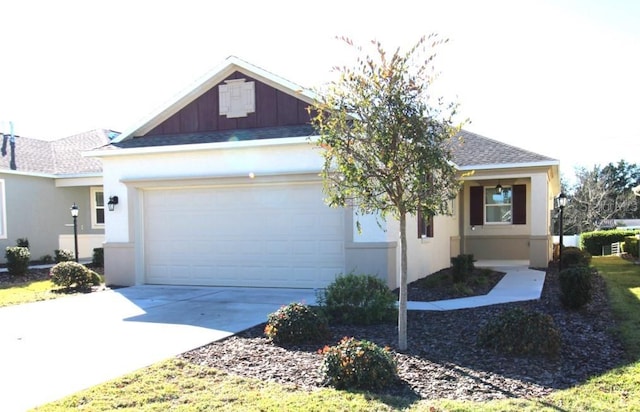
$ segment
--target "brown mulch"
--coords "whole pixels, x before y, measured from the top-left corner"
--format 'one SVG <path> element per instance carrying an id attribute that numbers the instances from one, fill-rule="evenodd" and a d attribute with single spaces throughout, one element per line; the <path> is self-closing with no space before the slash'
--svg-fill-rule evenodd
<path id="1" fill-rule="evenodd" d="M 183 354 L 181 358 L 197 364 L 205 365 L 237 375 L 292 385 L 299 389 L 312 391 L 322 386 L 319 371 L 322 358 L 316 351 L 326 345 L 334 345 L 344 336 L 366 339 L 394 350 L 401 382 L 385 389 L 382 393 L 413 399 L 450 399 L 484 401 L 501 398 L 526 398 L 543 396 L 555 390 L 573 386 L 624 363 L 624 353 L 621 343 L 611 333 L 611 326 L 615 321 L 610 310 L 603 278 L 596 276 L 593 301 L 580 311 L 567 311 L 560 305 L 557 275 L 552 271 L 547 274 L 541 300 L 497 305 L 479 308 L 440 312 L 410 311 L 408 315 L 408 350 L 401 353 L 397 351 L 397 327 L 393 324 L 364 327 L 348 326 L 331 326 L 331 339 L 313 344 L 293 347 L 280 347 L 269 342 L 262 335 L 264 323 L 231 337 Z M 559 358 L 554 359 L 500 354 L 481 347 L 477 343 L 478 331 L 489 319 L 514 306 L 551 315 L 562 334 L 563 346 Z"/>
<path id="2" fill-rule="evenodd" d="M 488 294 L 503 277 L 506 273 L 493 270 L 475 268 L 469 276 L 469 281 L 465 283 L 466 288 L 459 288 L 455 288 L 451 272 L 451 268 L 445 268 L 431 275 L 442 277 L 442 282 L 437 287 L 429 286 L 426 287 L 422 285 L 424 279 L 419 279 L 407 285 L 407 295 L 409 301 L 433 301 L 484 295 Z M 487 280 L 483 283 L 475 283 L 472 280 L 481 276 Z M 398 297 L 399 292 L 397 288 L 394 292 Z M 469 293 L 464 293 L 467 289 Z"/>

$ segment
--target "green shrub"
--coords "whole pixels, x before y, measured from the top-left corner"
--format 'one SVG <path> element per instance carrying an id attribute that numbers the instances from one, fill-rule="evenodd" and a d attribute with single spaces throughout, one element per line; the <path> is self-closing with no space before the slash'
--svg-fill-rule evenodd
<path id="1" fill-rule="evenodd" d="M 589 266 L 592 256 L 587 252 L 583 250 L 576 247 L 563 247 L 562 252 L 562 268 L 566 268 L 576 266 Z"/>
<path id="2" fill-rule="evenodd" d="M 28 249 L 29 249 L 29 242 L 27 238 L 18 238 L 16 241 L 16 245 L 20 247 L 24 247 Z"/>
<path id="3" fill-rule="evenodd" d="M 529 355 L 543 355 L 556 358 L 560 353 L 561 343 L 560 333 L 550 316 L 539 312 L 528 312 L 520 308 L 516 308 L 504 312 L 492 319 L 480 330 L 478 340 L 481 345 L 497 351 L 514 354 Z"/>
<path id="4" fill-rule="evenodd" d="M 398 379 L 396 363 L 388 348 L 382 348 L 371 342 L 364 340 L 357 340 L 345 337 L 335 346 L 326 346 L 318 352 L 324 355 L 321 367 L 321 372 L 323 380 L 323 384 L 332 386 L 341 389 L 381 389 L 393 383 Z"/>
<path id="5" fill-rule="evenodd" d="M 28 248 L 19 246 L 13 247 L 6 247 L 5 255 L 7 268 L 9 275 L 14 276 L 23 276 L 27 273 L 31 256 Z"/>
<path id="6" fill-rule="evenodd" d="M 57 249 L 54 251 L 55 255 L 55 263 L 57 263 L 69 261 L 73 261 L 74 259 L 74 252 L 69 250 L 63 249 Z"/>
<path id="7" fill-rule="evenodd" d="M 74 287 L 77 289 L 86 289 L 93 285 L 99 285 L 101 281 L 100 276 L 83 265 L 73 261 L 65 261 L 57 264 L 51 268 L 50 273 L 51 279 L 54 284 L 61 287 L 68 288 Z"/>
<path id="8" fill-rule="evenodd" d="M 54 260 L 52 256 L 48 254 L 40 257 L 39 261 L 43 263 L 44 264 L 49 264 L 54 262 Z"/>
<path id="9" fill-rule="evenodd" d="M 104 249 L 102 248 L 93 248 L 92 266 L 97 267 L 104 267 Z"/>
<path id="10" fill-rule="evenodd" d="M 561 293 L 560 298 L 564 306 L 570 309 L 577 309 L 585 305 L 591 300 L 592 292 L 592 273 L 590 268 L 586 266 L 573 266 L 560 271 L 559 278 Z"/>
<path id="11" fill-rule="evenodd" d="M 451 258 L 453 282 L 458 283 L 464 282 L 470 276 L 474 269 L 474 256 L 471 254 L 460 254 L 457 256 Z"/>
<path id="12" fill-rule="evenodd" d="M 273 342 L 279 344 L 293 344 L 315 342 L 328 337 L 328 326 L 326 320 L 314 312 L 306 305 L 299 303 L 291 303 L 268 315 L 268 320 L 264 332 L 265 336 Z"/>
<path id="13" fill-rule="evenodd" d="M 393 320 L 397 314 L 396 304 L 397 298 L 380 278 L 370 275 L 357 275 L 352 273 L 345 275 L 341 275 L 324 290 L 320 291 L 316 297 L 325 314 L 334 322 L 345 324 L 367 325 L 387 322 Z"/>
<path id="14" fill-rule="evenodd" d="M 585 232 L 581 234 L 581 242 L 582 248 L 592 255 L 598 256 L 602 254 L 602 247 L 611 245 L 612 243 L 623 242 L 627 236 L 633 235 L 635 232 L 628 230 L 606 230 L 602 231 Z"/>
<path id="15" fill-rule="evenodd" d="M 638 252 L 639 254 L 639 243 L 638 239 L 634 236 L 628 236 L 625 238 L 624 245 L 624 251 L 629 254 L 637 258 L 639 257 Z"/>

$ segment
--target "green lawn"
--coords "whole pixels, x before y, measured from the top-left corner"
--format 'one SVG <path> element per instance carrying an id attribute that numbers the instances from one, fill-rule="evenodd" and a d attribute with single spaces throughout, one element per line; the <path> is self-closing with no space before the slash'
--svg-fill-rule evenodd
<path id="1" fill-rule="evenodd" d="M 413 403 L 402 398 L 381 398 L 375 395 L 325 389 L 309 392 L 298 390 L 294 387 L 232 376 L 220 371 L 174 359 L 150 367 L 36 409 L 43 411 L 55 411 L 77 409 L 96 411 L 117 409 L 127 411 L 206 411 L 210 410 L 259 411 L 379 411 L 392 410 L 425 411 L 599 411 L 640 410 L 640 266 L 635 266 L 617 257 L 594 258 L 593 264 L 604 276 L 609 287 L 611 301 L 620 324 L 620 334 L 628 350 L 627 364 L 573 388 L 556 392 L 543 399 L 519 399 L 480 403 L 448 401 L 421 401 Z"/>
<path id="2" fill-rule="evenodd" d="M 52 291 L 55 287 L 50 280 L 41 280 L 24 283 L 11 285 L 0 288 L 0 307 L 19 304 L 39 301 L 57 298 L 64 295 L 59 294 Z"/>

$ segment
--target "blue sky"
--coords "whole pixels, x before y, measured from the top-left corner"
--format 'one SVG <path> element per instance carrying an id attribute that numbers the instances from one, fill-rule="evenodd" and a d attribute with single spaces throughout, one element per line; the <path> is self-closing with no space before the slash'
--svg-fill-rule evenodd
<path id="1" fill-rule="evenodd" d="M 443 95 L 460 103 L 461 117 L 472 120 L 465 129 L 562 160 L 562 174 L 571 175 L 573 168 L 621 160 L 640 163 L 640 128 L 637 121 L 640 113 L 640 2 L 628 1 L 541 0 L 535 1 L 349 1 L 326 0 L 322 2 L 274 1 L 215 2 L 211 1 L 47 1 L 4 0 L 0 5 L 0 14 L 3 18 L 2 61 L 0 68 L 0 126 L 5 132 L 11 120 L 17 134 L 37 138 L 58 138 L 95 128 L 127 129 L 232 54 L 308 88 L 318 87 L 334 77 L 331 66 L 353 62 L 353 52 L 333 37 L 345 34 L 361 43 L 376 38 L 389 48 L 411 46 L 422 34 L 437 32 L 451 41 L 440 50 L 436 64 L 441 73 L 437 88 Z"/>

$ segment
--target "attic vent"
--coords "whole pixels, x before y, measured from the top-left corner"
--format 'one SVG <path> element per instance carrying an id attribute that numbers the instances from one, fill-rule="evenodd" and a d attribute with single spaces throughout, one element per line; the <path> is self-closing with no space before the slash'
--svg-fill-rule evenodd
<path id="1" fill-rule="evenodd" d="M 233 80 L 226 80 L 224 84 L 219 85 L 219 106 L 220 116 L 225 115 L 229 118 L 234 118 L 245 117 L 250 113 L 255 112 L 255 82 L 246 82 L 246 79 L 235 79 Z"/>

